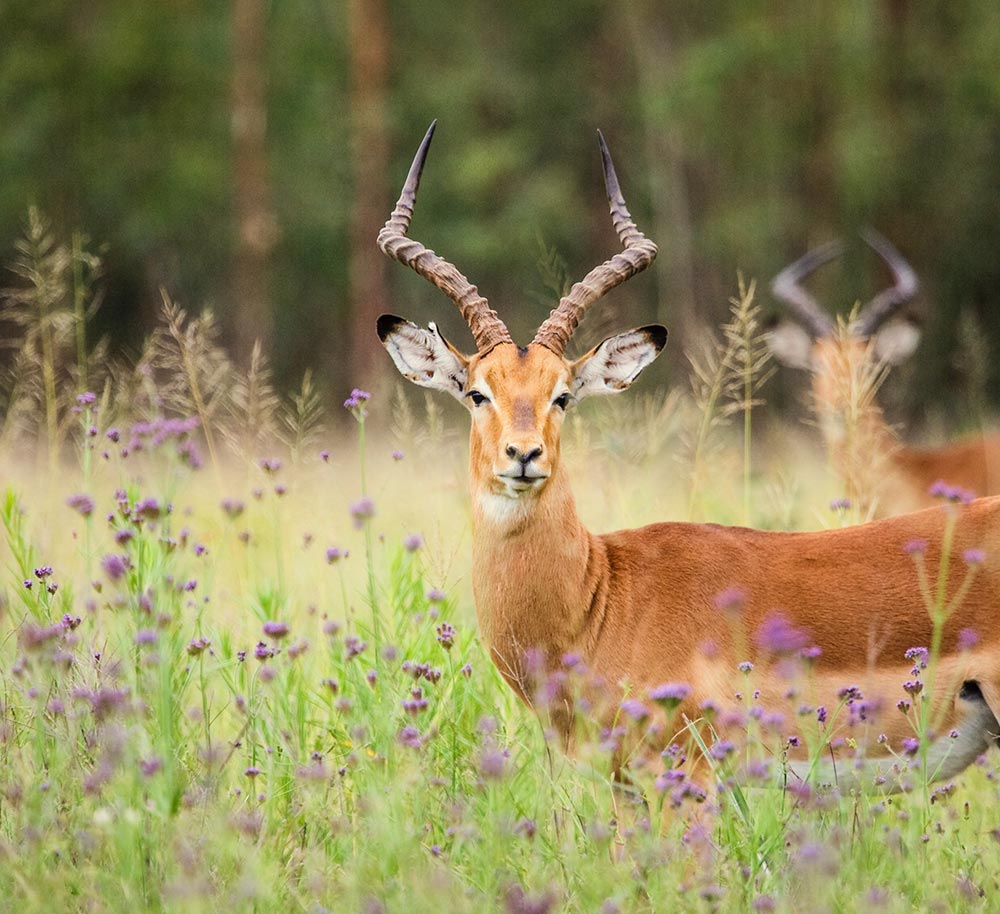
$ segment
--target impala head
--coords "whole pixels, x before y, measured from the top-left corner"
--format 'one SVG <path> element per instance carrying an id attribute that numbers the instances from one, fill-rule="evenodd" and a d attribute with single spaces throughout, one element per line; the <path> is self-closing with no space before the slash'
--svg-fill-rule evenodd
<path id="1" fill-rule="evenodd" d="M 843 253 L 843 244 L 833 241 L 812 250 L 783 270 L 772 282 L 773 294 L 788 305 L 794 319 L 781 321 L 771 332 L 770 345 L 775 357 L 784 364 L 810 371 L 813 376 L 813 395 L 818 409 L 835 408 L 844 401 L 846 388 L 873 376 L 880 367 L 899 364 L 913 354 L 921 337 L 915 321 L 898 317 L 899 309 L 916 295 L 918 284 L 915 272 L 890 242 L 871 228 L 861 233 L 866 242 L 881 256 L 893 274 L 894 283 L 861 308 L 849 323 L 838 325 L 801 284 L 807 275 Z"/>
<path id="2" fill-rule="evenodd" d="M 574 362 L 564 358 L 565 347 L 588 307 L 608 291 L 648 266 L 656 255 L 656 246 L 637 230 L 625 206 L 607 146 L 599 134 L 607 190 L 613 222 L 624 250 L 593 270 L 564 296 L 526 347 L 516 346 L 501 319 L 463 274 L 452 265 L 406 235 L 422 170 L 435 127 L 433 123 L 419 147 L 397 205 L 378 238 L 379 249 L 431 281 L 455 302 L 473 334 L 477 349 L 474 355 L 463 355 L 443 337 L 432 322 L 426 330 L 400 317 L 384 315 L 378 319 L 377 333 L 402 375 L 420 386 L 441 390 L 456 398 L 471 412 L 471 479 L 475 492 L 516 499 L 542 492 L 558 467 L 560 430 L 567 410 L 587 396 L 617 393 L 626 389 L 663 348 L 668 331 L 655 324 L 609 338 Z"/>

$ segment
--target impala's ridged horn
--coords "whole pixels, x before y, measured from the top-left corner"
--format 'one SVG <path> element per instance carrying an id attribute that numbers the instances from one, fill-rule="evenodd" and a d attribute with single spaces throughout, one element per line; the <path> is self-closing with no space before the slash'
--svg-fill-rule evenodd
<path id="1" fill-rule="evenodd" d="M 775 297 L 785 302 L 814 338 L 819 339 L 834 333 L 835 325 L 833 319 L 826 313 L 816 300 L 801 284 L 806 277 L 820 266 L 843 254 L 844 246 L 840 241 L 831 241 L 810 251 L 781 271 L 772 282 L 772 291 Z"/>
<path id="2" fill-rule="evenodd" d="M 650 265 L 656 257 L 657 247 L 638 230 L 626 207 L 608 148 L 602 134 L 597 131 L 602 157 L 605 182 L 613 224 L 624 250 L 589 272 L 581 282 L 576 283 L 540 327 L 532 341 L 548 348 L 557 354 L 562 355 L 568 342 L 589 306 L 609 291 Z"/>
<path id="3" fill-rule="evenodd" d="M 918 279 L 913 269 L 894 246 L 881 234 L 869 227 L 864 229 L 861 234 L 868 245 L 877 252 L 891 270 L 894 278 L 894 284 L 877 295 L 863 308 L 859 315 L 856 331 L 861 337 L 870 337 L 904 305 L 915 297 L 919 288 Z"/>
<path id="4" fill-rule="evenodd" d="M 436 119 L 430 126 L 415 156 L 395 209 L 377 237 L 377 245 L 386 255 L 408 266 L 439 288 L 455 302 L 472 333 L 479 353 L 483 354 L 498 344 L 512 342 L 507 328 L 473 284 L 452 264 L 418 242 L 407 237 L 424 163 L 436 126 Z"/>

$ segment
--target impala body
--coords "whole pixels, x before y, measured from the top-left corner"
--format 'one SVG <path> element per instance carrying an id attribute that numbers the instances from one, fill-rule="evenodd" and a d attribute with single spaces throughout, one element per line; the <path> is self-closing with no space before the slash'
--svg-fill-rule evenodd
<path id="1" fill-rule="evenodd" d="M 636 228 L 627 211 L 606 146 L 601 144 L 611 214 L 624 250 L 593 270 L 564 297 L 527 347 L 519 347 L 476 289 L 451 265 L 406 235 L 433 124 L 418 152 L 399 201 L 378 240 L 381 248 L 439 286 L 458 304 L 476 339 L 477 353 L 466 357 L 444 340 L 433 323 L 426 330 L 394 315 L 379 318 L 378 333 L 401 373 L 415 383 L 451 394 L 471 412 L 470 479 L 473 523 L 473 587 L 481 634 L 506 681 L 530 704 L 533 698 L 528 658 L 540 657 L 554 671 L 568 652 L 578 656 L 609 695 L 641 694 L 665 682 L 685 682 L 692 688 L 678 711 L 696 719 L 704 699 L 731 703 L 736 663 L 751 659 L 763 700 L 778 706 L 790 703 L 774 645 L 760 634 L 777 624 L 820 649 L 808 685 L 810 701 L 834 705 L 842 688 L 857 685 L 871 706 L 893 711 L 877 724 L 895 748 L 913 731 L 894 707 L 912 663 L 903 658 L 908 648 L 931 645 L 932 627 L 916 573 L 915 549 L 933 569 L 940 560 L 943 538 L 953 535 L 948 594 L 966 591 L 945 631 L 936 702 L 943 727 L 957 731 L 939 775 L 959 770 L 984 749 L 1000 727 L 1000 645 L 995 634 L 1000 595 L 1000 571 L 989 557 L 1000 552 L 1000 498 L 937 508 L 864 526 L 816 533 L 776 533 L 706 524 L 666 523 L 605 534 L 590 533 L 578 516 L 565 465 L 560 458 L 560 434 L 566 411 L 585 397 L 624 391 L 665 346 L 666 330 L 654 325 L 614 336 L 573 362 L 563 356 L 566 343 L 589 304 L 651 262 L 657 249 Z M 732 585 L 742 590 L 739 629 L 747 634 L 745 642 L 717 603 L 719 593 Z M 978 632 L 978 646 L 959 648 L 959 630 Z M 956 525 L 949 524 L 947 511 L 962 511 Z"/>
<path id="2" fill-rule="evenodd" d="M 772 282 L 773 293 L 787 304 L 796 320 L 779 323 L 770 338 L 775 356 L 785 364 L 810 371 L 812 405 L 833 466 L 844 487 L 844 494 L 858 502 L 863 516 L 888 516 L 921 509 L 935 503 L 929 489 L 940 480 L 980 496 L 1000 494 L 1000 434 L 972 436 L 937 447 L 915 447 L 902 443 L 887 423 L 877 401 L 877 392 L 887 370 L 912 355 L 919 341 L 919 331 L 915 323 L 897 317 L 899 309 L 915 296 L 918 286 L 915 272 L 889 241 L 869 228 L 863 233 L 866 241 L 884 259 L 893 274 L 894 283 L 863 307 L 852 322 L 838 326 L 801 283 L 807 275 L 842 252 L 842 244 L 834 241 L 814 249 L 784 269 Z"/>

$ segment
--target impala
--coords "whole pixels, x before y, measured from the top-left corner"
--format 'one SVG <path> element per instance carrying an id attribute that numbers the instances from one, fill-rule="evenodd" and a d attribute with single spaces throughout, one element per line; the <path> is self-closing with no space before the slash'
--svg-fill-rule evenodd
<path id="1" fill-rule="evenodd" d="M 785 364 L 810 371 L 812 403 L 832 464 L 848 496 L 859 505 L 861 516 L 886 516 L 924 508 L 933 503 L 932 485 L 941 480 L 980 495 L 1000 494 L 1000 435 L 975 436 L 938 447 L 924 448 L 903 445 L 885 420 L 875 398 L 887 370 L 912 355 L 920 339 L 916 323 L 897 317 L 899 309 L 915 296 L 918 286 L 915 272 L 889 241 L 870 229 L 862 236 L 887 264 L 894 277 L 893 285 L 873 298 L 849 323 L 836 324 L 801 283 L 812 271 L 843 253 L 843 246 L 835 240 L 812 250 L 780 272 L 771 285 L 775 296 L 786 303 L 797 320 L 781 322 L 771 334 L 771 347 L 776 357 Z"/>
<path id="2" fill-rule="evenodd" d="M 864 694 L 870 714 L 879 703 L 886 708 L 878 747 L 898 751 L 913 734 L 908 718 L 894 709 L 913 665 L 903 654 L 919 645 L 940 649 L 933 708 L 938 732 L 955 731 L 946 748 L 935 748 L 934 773 L 944 777 L 969 765 L 997 733 L 1000 708 L 1000 645 L 996 635 L 1000 577 L 991 557 L 1000 523 L 1000 499 L 946 506 L 862 526 L 819 532 L 782 533 L 707 524 L 664 523 L 597 535 L 581 523 L 559 446 L 565 414 L 586 397 L 621 393 L 660 354 L 668 334 L 662 326 L 646 326 L 611 337 L 572 362 L 563 356 L 568 341 L 590 304 L 653 262 L 657 247 L 638 230 L 626 207 L 604 138 L 598 135 L 612 220 L 623 249 L 571 287 L 526 347 L 515 344 L 502 320 L 458 269 L 407 235 L 424 162 L 434 130 L 432 123 L 416 155 L 397 204 L 378 239 L 379 249 L 429 280 L 455 302 L 472 332 L 477 351 L 464 356 L 431 323 L 426 330 L 398 316 L 382 315 L 377 333 L 404 378 L 455 397 L 471 414 L 470 483 L 472 501 L 474 598 L 482 637 L 505 680 L 530 704 L 533 662 L 557 671 L 567 653 L 577 656 L 609 695 L 647 697 L 666 684 L 677 705 L 668 721 L 698 720 L 705 700 L 731 701 L 736 665 L 751 660 L 762 700 L 777 705 L 807 700 L 834 708 L 849 684 Z M 932 625 L 914 556 L 936 569 L 944 551 L 950 558 L 941 592 L 954 603 L 944 627 Z M 788 698 L 778 653 L 803 644 L 815 646 L 809 683 L 795 699 Z M 739 617 L 747 638 L 738 637 L 718 594 L 739 587 Z"/>

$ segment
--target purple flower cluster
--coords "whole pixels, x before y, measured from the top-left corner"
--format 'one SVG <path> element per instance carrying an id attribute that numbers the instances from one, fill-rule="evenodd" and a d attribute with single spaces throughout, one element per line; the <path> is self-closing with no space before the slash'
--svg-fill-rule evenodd
<path id="1" fill-rule="evenodd" d="M 667 682 L 654 687 L 648 691 L 648 698 L 669 709 L 676 708 L 690 694 L 691 688 L 687 683 Z"/>
<path id="2" fill-rule="evenodd" d="M 364 496 L 350 506 L 349 512 L 354 522 L 356 528 L 361 529 L 366 521 L 375 516 L 376 512 L 374 501 L 369 496 Z"/>
<path id="3" fill-rule="evenodd" d="M 928 494 L 932 497 L 939 498 L 945 501 L 953 503 L 969 504 L 975 499 L 976 495 L 971 491 L 955 485 L 951 485 L 942 480 L 938 480 L 932 484 L 928 490 Z"/>
<path id="4" fill-rule="evenodd" d="M 362 417 L 366 414 L 363 407 L 366 402 L 371 399 L 371 393 L 358 388 L 354 388 L 349 396 L 344 402 L 344 408 L 353 411 L 360 411 Z"/>
<path id="5" fill-rule="evenodd" d="M 453 626 L 446 622 L 444 622 L 436 628 L 436 634 L 437 640 L 445 650 L 450 650 L 454 643 L 456 632 Z"/>
<path id="6" fill-rule="evenodd" d="M 765 617 L 757 631 L 756 638 L 758 644 L 763 650 L 779 654 L 789 654 L 799 652 L 808 646 L 809 640 L 807 633 L 802 629 L 796 626 L 782 613 L 776 611 L 770 613 Z"/>
<path id="7" fill-rule="evenodd" d="M 68 497 L 65 503 L 83 517 L 88 517 L 93 513 L 95 506 L 93 499 L 89 496 L 85 494 L 78 494 Z"/>
<path id="8" fill-rule="evenodd" d="M 290 630 L 287 623 L 269 620 L 264 622 L 262 628 L 265 635 L 274 640 L 279 640 L 284 638 L 288 635 Z"/>

